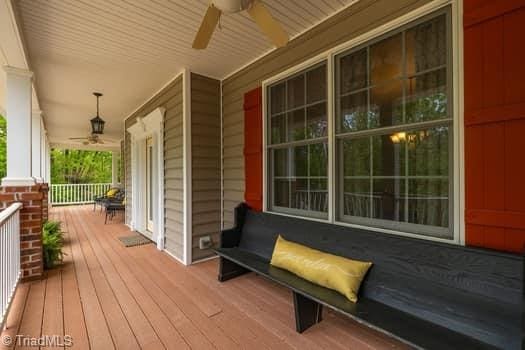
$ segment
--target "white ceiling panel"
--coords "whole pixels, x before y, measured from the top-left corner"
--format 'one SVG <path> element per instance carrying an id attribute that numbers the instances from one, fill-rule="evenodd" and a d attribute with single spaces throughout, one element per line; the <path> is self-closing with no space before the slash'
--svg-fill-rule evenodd
<path id="1" fill-rule="evenodd" d="M 16 0 L 20 23 L 29 53 L 30 63 L 35 74 L 40 106 L 43 111 L 51 142 L 64 143 L 70 137 L 87 135 L 90 130 L 89 119 L 95 115 L 95 99 L 92 95 L 93 90 L 105 93 L 101 100 L 101 115 L 106 121 L 106 138 L 116 141 L 122 137 L 123 119 L 150 97 L 184 68 L 213 77 L 222 78 L 273 49 L 254 23 L 245 13 L 224 14 L 208 48 L 202 51 L 192 50 L 191 45 L 209 2 L 205 0 L 186 1 L 180 0 L 56 0 L 39 1 L 30 0 Z M 355 2 L 357 0 L 264 0 L 267 6 L 275 18 L 281 22 L 290 37 L 294 37 Z"/>

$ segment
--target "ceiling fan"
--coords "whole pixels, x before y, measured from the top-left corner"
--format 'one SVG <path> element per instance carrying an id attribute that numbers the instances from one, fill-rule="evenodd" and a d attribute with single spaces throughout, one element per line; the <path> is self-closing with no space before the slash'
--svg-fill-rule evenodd
<path id="1" fill-rule="evenodd" d="M 279 22 L 274 19 L 271 14 L 261 0 L 212 0 L 209 6 L 194 40 L 192 47 L 195 49 L 206 49 L 214 31 L 220 19 L 222 12 L 231 13 L 237 13 L 243 11 L 247 11 L 250 16 L 256 23 L 262 31 L 276 47 L 282 47 L 286 45 L 289 39 L 288 35 L 284 30 Z"/>
<path id="2" fill-rule="evenodd" d="M 69 138 L 69 140 L 85 140 L 82 142 L 84 145 L 105 144 L 104 140 L 101 139 L 100 135 L 102 135 L 104 131 L 104 126 L 105 122 L 99 115 L 99 98 L 104 94 L 97 92 L 93 93 L 97 100 L 97 113 L 95 117 L 90 120 L 92 130 L 91 134 L 86 137 L 77 137 Z"/>
<path id="3" fill-rule="evenodd" d="M 105 144 L 104 140 L 102 140 L 98 134 L 92 134 L 85 137 L 81 137 L 69 138 L 71 140 L 85 140 L 81 143 L 84 145 L 88 145 Z"/>

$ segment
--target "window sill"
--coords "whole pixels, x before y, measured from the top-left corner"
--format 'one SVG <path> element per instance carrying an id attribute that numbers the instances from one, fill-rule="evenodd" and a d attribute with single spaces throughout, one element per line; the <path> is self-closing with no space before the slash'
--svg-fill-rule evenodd
<path id="1" fill-rule="evenodd" d="M 265 213 L 306 220 L 341 226 L 365 230 L 365 231 L 369 231 L 382 233 L 389 234 L 411 238 L 432 241 L 450 244 L 460 245 L 459 237 L 455 231 L 452 238 L 444 238 L 432 236 L 428 236 L 406 232 L 370 226 L 349 223 L 337 220 L 332 221 L 328 219 L 325 219 L 284 213 L 272 210 L 264 210 Z"/>

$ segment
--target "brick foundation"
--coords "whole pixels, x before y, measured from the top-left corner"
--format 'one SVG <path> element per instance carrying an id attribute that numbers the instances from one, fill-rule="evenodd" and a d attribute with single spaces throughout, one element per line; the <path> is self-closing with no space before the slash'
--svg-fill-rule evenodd
<path id="1" fill-rule="evenodd" d="M 0 209 L 4 209 L 14 202 L 21 202 L 23 206 L 20 212 L 20 249 L 22 277 L 23 280 L 32 280 L 42 277 L 43 271 L 42 230 L 42 224 L 48 217 L 48 184 L 37 184 L 32 186 L 4 186 L 0 188 Z"/>

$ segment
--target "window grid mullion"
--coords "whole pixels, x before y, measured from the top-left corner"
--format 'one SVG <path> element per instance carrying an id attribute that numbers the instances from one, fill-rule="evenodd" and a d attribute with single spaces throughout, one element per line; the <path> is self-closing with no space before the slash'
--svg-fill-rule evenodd
<path id="1" fill-rule="evenodd" d="M 308 101 L 307 98 L 307 72 L 303 73 L 304 79 L 303 89 L 304 97 L 304 122 L 303 120 L 304 126 L 304 139 L 308 139 L 307 132 L 307 127 L 308 123 L 307 122 L 308 118 L 307 113 L 308 108 L 306 107 Z M 306 195 L 307 205 L 307 210 L 311 209 L 310 208 L 310 182 L 307 178 L 306 182 L 307 184 L 307 191 Z M 310 153 L 309 155 L 310 146 L 306 144 L 307 154 L 307 176 L 309 176 L 309 167 Z"/>
<path id="2" fill-rule="evenodd" d="M 393 133 L 400 131 L 407 131 L 423 129 L 429 129 L 431 128 L 450 124 L 454 120 L 451 118 L 442 118 L 433 120 L 396 125 L 379 128 L 368 129 L 364 130 L 342 133 L 335 136 L 338 138 L 357 138 L 361 137 L 383 135 Z"/>
<path id="3" fill-rule="evenodd" d="M 407 84 L 408 79 L 406 50 L 406 30 L 402 32 L 402 61 L 403 69 L 402 67 L 403 81 L 403 86 L 402 84 L 403 92 L 403 124 L 406 124 L 407 118 L 406 112 L 407 94 Z M 405 156 L 405 176 L 404 180 L 405 184 L 404 192 L 405 196 L 404 203 L 404 221 L 408 223 L 408 198 L 409 188 L 408 173 L 409 167 L 408 148 L 406 143 L 404 148 Z"/>
<path id="4" fill-rule="evenodd" d="M 369 217 L 372 218 L 373 216 L 373 207 L 374 209 L 373 202 L 374 185 L 373 182 L 373 153 L 374 147 L 373 142 L 373 138 L 371 135 L 369 138 L 370 152 L 369 167 L 370 165 L 369 172 L 370 176 L 369 183 L 369 202 L 370 200 L 369 207 Z"/>
<path id="5" fill-rule="evenodd" d="M 338 95 L 339 98 L 343 98 L 355 94 L 377 87 L 383 86 L 393 82 L 405 79 L 410 79 L 419 77 L 429 73 L 437 72 L 438 71 L 447 68 L 446 64 L 419 71 L 409 75 L 407 70 L 401 77 L 395 77 L 381 82 L 376 84 L 369 83 L 364 87 L 359 88 L 342 93 Z M 326 101 L 321 99 L 319 102 L 312 103 L 309 105 L 313 105 Z M 277 113 L 271 117 L 274 117 L 280 113 Z"/>
<path id="6" fill-rule="evenodd" d="M 328 140 L 328 136 L 324 136 L 322 137 L 309 139 L 294 141 L 283 143 L 276 144 L 267 146 L 268 149 L 279 149 L 291 147 L 295 147 L 313 144 L 322 143 L 326 142 Z"/>
<path id="7" fill-rule="evenodd" d="M 374 191 L 373 182 L 373 140 L 372 136 L 369 136 L 369 147 L 370 151 L 369 168 L 369 173 L 370 177 L 369 182 L 369 210 L 368 217 L 373 218 L 373 195 Z M 367 46 L 367 81 L 367 127 L 370 128 L 371 103 L 371 91 L 370 87 L 371 83 L 371 63 L 370 46 Z"/>

